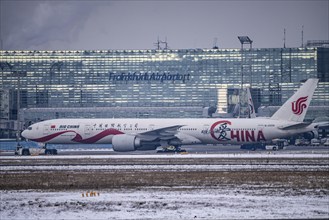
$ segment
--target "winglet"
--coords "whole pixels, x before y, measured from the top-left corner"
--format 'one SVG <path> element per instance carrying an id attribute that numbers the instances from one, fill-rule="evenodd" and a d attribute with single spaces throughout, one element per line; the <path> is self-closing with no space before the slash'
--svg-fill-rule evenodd
<path id="1" fill-rule="evenodd" d="M 304 120 L 307 110 L 309 106 L 314 92 L 317 86 L 318 80 L 319 79 L 308 79 L 297 91 L 294 95 L 289 98 L 282 106 L 282 107 L 277 110 L 271 118 L 271 119 L 278 120 L 286 120 L 290 121 L 301 122 Z"/>

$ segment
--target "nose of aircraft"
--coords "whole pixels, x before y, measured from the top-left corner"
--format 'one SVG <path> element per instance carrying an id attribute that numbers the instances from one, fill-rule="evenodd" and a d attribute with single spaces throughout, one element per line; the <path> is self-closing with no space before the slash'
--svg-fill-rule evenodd
<path id="1" fill-rule="evenodd" d="M 28 130 L 24 130 L 23 132 L 22 130 L 21 136 L 25 137 L 24 138 L 28 139 Z"/>

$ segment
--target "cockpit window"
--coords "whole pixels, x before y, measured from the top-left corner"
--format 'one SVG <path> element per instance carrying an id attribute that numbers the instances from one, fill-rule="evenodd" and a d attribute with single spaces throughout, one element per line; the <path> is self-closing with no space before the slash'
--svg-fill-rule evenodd
<path id="1" fill-rule="evenodd" d="M 32 127 L 31 126 L 26 129 L 28 130 L 32 130 Z"/>

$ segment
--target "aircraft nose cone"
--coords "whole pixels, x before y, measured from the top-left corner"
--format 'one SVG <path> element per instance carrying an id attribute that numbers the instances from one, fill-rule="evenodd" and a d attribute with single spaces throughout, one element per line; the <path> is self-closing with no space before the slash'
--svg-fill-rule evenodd
<path id="1" fill-rule="evenodd" d="M 26 130 L 22 131 L 21 136 L 22 136 L 27 139 L 28 137 L 28 132 L 29 131 Z"/>

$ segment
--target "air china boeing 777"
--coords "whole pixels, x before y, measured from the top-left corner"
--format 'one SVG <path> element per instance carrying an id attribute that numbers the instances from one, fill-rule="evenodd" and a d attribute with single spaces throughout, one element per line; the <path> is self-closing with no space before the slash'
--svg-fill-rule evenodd
<path id="1" fill-rule="evenodd" d="M 314 125 L 303 122 L 305 116 L 319 79 L 308 79 L 293 96 L 289 98 L 277 112 L 271 118 L 248 118 L 244 119 L 238 118 L 227 119 L 213 118 L 207 119 L 203 118 L 195 119 L 128 119 L 57 119 L 40 122 L 32 125 L 22 132 L 22 136 L 30 140 L 43 143 L 66 144 L 82 143 L 87 144 L 112 144 L 115 151 L 155 150 L 158 147 L 176 146 L 178 148 L 183 145 L 204 144 L 241 144 L 264 143 L 268 142 L 276 138 L 282 138 L 310 131 L 314 129 Z"/>

